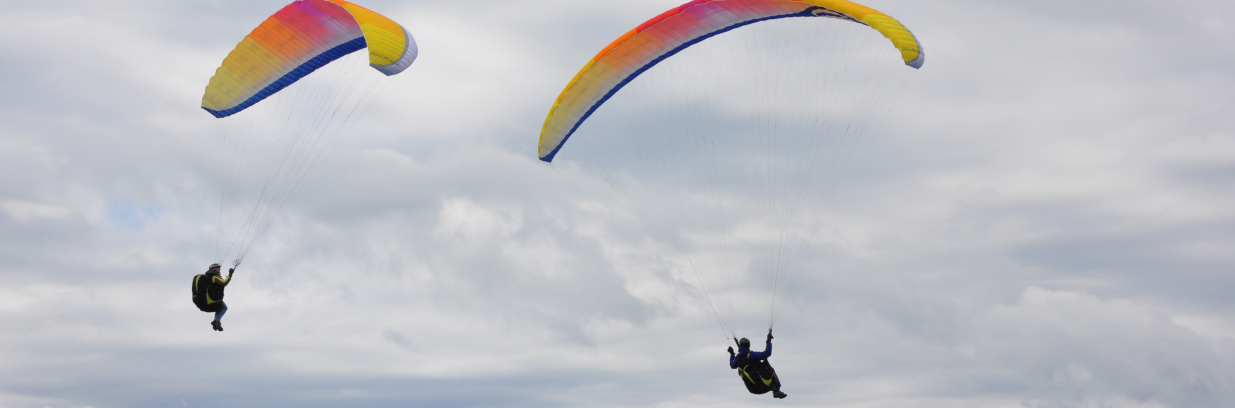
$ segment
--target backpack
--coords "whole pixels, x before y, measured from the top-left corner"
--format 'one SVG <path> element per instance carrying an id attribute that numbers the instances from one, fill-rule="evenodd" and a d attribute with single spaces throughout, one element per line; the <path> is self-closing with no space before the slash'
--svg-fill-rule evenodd
<path id="1" fill-rule="evenodd" d="M 211 304 L 209 301 L 217 302 L 222 300 L 224 296 L 223 286 L 213 282 L 213 277 L 203 274 L 199 274 L 193 278 L 191 290 L 193 303 L 200 309 L 204 311 L 207 306 Z"/>
<path id="2" fill-rule="evenodd" d="M 749 392 L 753 394 L 763 394 L 779 387 L 779 381 L 774 370 L 766 360 L 756 360 L 750 358 L 750 352 L 739 355 L 738 368 L 738 372 Z"/>

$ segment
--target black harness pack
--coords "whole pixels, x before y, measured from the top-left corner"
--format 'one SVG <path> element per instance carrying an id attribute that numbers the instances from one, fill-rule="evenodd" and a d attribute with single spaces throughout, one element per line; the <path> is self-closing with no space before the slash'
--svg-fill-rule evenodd
<path id="1" fill-rule="evenodd" d="M 775 371 L 765 359 L 761 360 L 756 360 L 751 358 L 751 351 L 746 352 L 737 356 L 737 368 L 739 375 L 751 394 L 763 394 L 780 388 L 780 384 Z"/>
<path id="2" fill-rule="evenodd" d="M 201 310 L 205 312 L 213 312 L 217 310 L 224 296 L 224 286 L 214 282 L 212 275 L 200 274 L 194 277 L 192 283 L 192 299 L 194 304 Z"/>

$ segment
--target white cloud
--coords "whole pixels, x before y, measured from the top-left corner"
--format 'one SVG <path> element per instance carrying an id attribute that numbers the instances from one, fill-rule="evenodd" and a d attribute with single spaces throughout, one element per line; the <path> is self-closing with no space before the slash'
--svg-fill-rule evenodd
<path id="1" fill-rule="evenodd" d="M 65 219 L 72 215 L 72 210 L 58 205 L 9 200 L 0 203 L 0 208 L 2 208 L 13 218 L 20 221 L 28 221 L 41 218 L 58 219 Z"/>

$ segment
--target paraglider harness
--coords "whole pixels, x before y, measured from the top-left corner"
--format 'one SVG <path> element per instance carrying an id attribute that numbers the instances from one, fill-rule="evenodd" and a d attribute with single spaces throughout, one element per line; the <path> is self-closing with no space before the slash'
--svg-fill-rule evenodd
<path id="1" fill-rule="evenodd" d="M 737 369 L 739 374 L 750 393 L 755 394 L 764 394 L 773 390 L 779 389 L 781 385 L 773 367 L 768 363 L 766 359 L 755 360 L 751 358 L 751 352 L 748 348 L 744 353 L 738 354 L 738 360 Z"/>
<path id="2" fill-rule="evenodd" d="M 216 275 L 208 274 L 198 274 L 193 278 L 192 287 L 192 299 L 194 304 L 203 312 L 217 312 L 221 306 L 221 302 L 224 297 L 224 286 L 213 281 Z"/>

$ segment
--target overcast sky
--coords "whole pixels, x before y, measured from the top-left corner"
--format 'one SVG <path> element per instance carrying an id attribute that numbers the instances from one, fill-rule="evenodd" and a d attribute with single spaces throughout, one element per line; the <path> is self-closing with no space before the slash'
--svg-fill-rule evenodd
<path id="1" fill-rule="evenodd" d="M 777 327 L 775 364 L 790 398 L 749 395 L 727 363 L 726 343 L 692 282 L 647 266 L 672 255 L 673 247 L 639 246 L 642 231 L 595 204 L 614 199 L 614 190 L 590 173 L 536 161 L 535 145 L 546 112 L 571 75 L 610 41 L 681 0 L 571 1 L 368 0 L 360 3 L 403 24 L 420 42 L 421 57 L 408 72 L 392 79 L 356 131 L 336 147 L 252 251 L 227 293 L 226 332 L 215 333 L 189 300 L 189 280 L 212 262 L 220 187 L 217 143 L 202 131 L 201 92 L 220 61 L 250 29 L 286 3 L 280 0 L 200 1 L 0 1 L 0 313 L 0 408 L 141 407 L 544 406 L 1113 407 L 1229 407 L 1235 399 L 1235 75 L 1235 2 L 1214 0 L 1039 2 L 870 0 L 867 4 L 898 18 L 921 39 L 929 57 L 905 90 L 885 131 L 875 135 L 840 208 L 826 273 L 806 274 Z"/>

